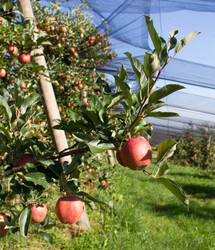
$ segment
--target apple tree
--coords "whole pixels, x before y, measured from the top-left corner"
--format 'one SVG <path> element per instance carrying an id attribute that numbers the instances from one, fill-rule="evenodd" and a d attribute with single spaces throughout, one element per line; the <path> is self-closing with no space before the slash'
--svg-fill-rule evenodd
<path id="1" fill-rule="evenodd" d="M 62 14 L 59 5 L 53 4 L 48 7 L 41 7 L 38 2 L 34 1 L 38 36 L 36 41 L 33 37 L 34 29 L 31 25 L 25 26 L 17 19 L 12 23 L 2 17 L 0 26 L 1 40 L 0 52 L 4 60 L 0 61 L 1 68 L 7 72 L 0 80 L 1 87 L 0 96 L 0 110 L 1 166 L 0 173 L 2 177 L 0 187 L 1 210 L 9 211 L 12 217 L 10 224 L 12 232 L 20 231 L 25 237 L 31 224 L 33 204 L 37 204 L 42 208 L 46 207 L 40 202 L 48 201 L 50 192 L 56 192 L 59 196 L 80 197 L 89 205 L 91 201 L 96 202 L 102 206 L 109 206 L 106 202 L 94 197 L 85 191 L 81 178 L 81 166 L 88 163 L 89 158 L 95 159 L 95 155 L 110 150 L 116 151 L 120 164 L 133 170 L 139 170 L 162 184 L 178 198 L 184 204 L 188 206 L 189 202 L 180 186 L 165 175 L 169 168 L 168 161 L 176 148 L 176 141 L 169 139 L 158 145 L 156 163 L 151 173 L 146 168 L 151 161 L 151 149 L 149 142 L 145 143 L 144 135 L 151 136 L 153 125 L 146 121 L 146 117 L 167 117 L 179 115 L 172 112 L 163 112 L 156 109 L 166 105 L 161 99 L 184 87 L 177 84 L 170 84 L 156 90 L 155 86 L 163 69 L 169 64 L 174 57 L 199 32 L 193 32 L 178 42 L 176 37 L 178 30 L 171 30 L 167 41 L 159 36 L 150 17 L 145 16 L 148 31 L 154 46 L 154 52 L 146 52 L 142 62 L 127 52 L 125 53 L 131 64 L 139 86 L 139 90 L 135 92 L 129 85 L 127 70 L 123 64 L 115 76 L 115 89 L 110 88 L 109 83 L 96 70 L 97 64 L 103 64 L 115 56 L 109 47 L 110 43 L 106 35 L 99 33 L 82 12 L 79 6 L 71 13 Z M 31 50 L 43 45 L 51 80 L 53 84 L 57 100 L 62 111 L 62 119 L 55 128 L 64 130 L 71 139 L 69 148 L 56 154 L 49 135 L 49 129 L 44 122 L 45 117 L 42 107 L 41 96 L 37 84 L 39 75 L 43 73 L 44 69 L 35 63 L 32 57 L 30 62 L 24 62 L 18 58 L 21 53 L 30 54 Z M 147 145 L 147 149 L 150 153 L 144 153 L 144 147 L 141 143 L 136 149 L 130 141 L 135 139 L 140 139 Z M 66 155 L 72 155 L 72 162 L 61 164 L 58 159 Z M 40 224 L 45 229 L 53 225 L 48 216 Z M 146 158 L 147 162 L 142 162 L 139 158 L 143 153 Z M 11 8 L 11 4 L 5 4 L 5 10 Z M 47 18 L 43 20 L 44 12 Z M 130 157 L 125 158 L 126 152 Z M 9 50 L 10 45 L 14 47 Z"/>

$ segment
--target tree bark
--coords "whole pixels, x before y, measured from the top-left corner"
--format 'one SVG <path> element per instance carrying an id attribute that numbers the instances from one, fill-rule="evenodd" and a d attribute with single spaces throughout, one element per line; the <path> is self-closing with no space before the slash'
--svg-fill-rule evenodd
<path id="1" fill-rule="evenodd" d="M 52 128 L 57 124 L 55 120 L 59 120 L 61 119 L 56 100 L 55 95 L 50 79 L 48 71 L 46 71 L 45 74 L 41 74 L 40 79 L 40 87 L 43 99 L 45 109 L 51 133 L 53 142 L 54 142 L 56 149 L 58 153 L 62 151 L 67 148 L 68 148 L 68 145 L 65 133 L 63 130 L 57 130 Z M 31 0 L 19 0 L 19 4 L 22 12 L 24 21 L 29 19 L 33 24 L 34 22 L 34 17 L 32 7 L 30 1 Z M 45 59 L 43 55 L 43 48 L 33 49 L 32 53 L 35 55 L 39 54 L 40 55 L 34 57 L 34 61 L 38 63 L 39 65 L 44 66 L 45 69 L 47 69 L 47 65 Z M 63 164 L 64 161 L 71 162 L 71 157 L 72 156 L 69 155 L 61 157 L 60 160 Z M 37 35 L 35 32 L 35 39 Z M 36 30 L 36 25 L 35 28 Z"/>

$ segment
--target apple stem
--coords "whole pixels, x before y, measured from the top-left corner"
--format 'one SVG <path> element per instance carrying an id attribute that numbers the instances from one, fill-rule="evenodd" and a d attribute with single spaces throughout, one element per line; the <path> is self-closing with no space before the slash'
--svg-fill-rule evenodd
<path id="1" fill-rule="evenodd" d="M 145 170 L 141 170 L 144 171 L 142 172 L 148 175 L 153 176 L 153 174 Z"/>

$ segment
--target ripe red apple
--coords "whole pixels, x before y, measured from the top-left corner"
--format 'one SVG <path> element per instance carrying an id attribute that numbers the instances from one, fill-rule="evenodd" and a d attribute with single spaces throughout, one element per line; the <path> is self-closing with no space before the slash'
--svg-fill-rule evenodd
<path id="1" fill-rule="evenodd" d="M 28 207 L 31 209 L 32 213 L 32 221 L 33 221 L 37 223 L 41 223 L 45 218 L 47 214 L 47 208 L 45 204 L 32 204 Z"/>
<path id="2" fill-rule="evenodd" d="M 79 197 L 75 196 L 66 196 L 59 198 L 59 199 L 56 204 L 55 211 L 58 218 L 62 223 L 66 223 L 70 224 L 75 223 L 78 221 L 82 214 L 84 209 L 84 203 Z"/>
<path id="3" fill-rule="evenodd" d="M 118 161 L 122 166 L 126 166 L 133 170 L 142 170 L 149 166 L 151 162 L 152 156 L 152 149 L 150 145 L 146 139 L 142 138 L 132 138 L 123 144 L 122 149 L 119 153 L 118 151 L 116 155 Z"/>
<path id="4" fill-rule="evenodd" d="M 5 77 L 6 73 L 6 70 L 5 69 L 1 69 L 0 72 L 0 77 Z"/>
<path id="5" fill-rule="evenodd" d="M 8 231 L 9 230 L 4 228 L 9 224 L 9 222 L 7 216 L 6 216 L 2 214 L 0 214 L 0 238 L 1 238 L 5 236 L 6 236 L 6 235 Z"/>
<path id="6" fill-rule="evenodd" d="M 73 47 L 71 47 L 70 50 L 70 52 L 74 53 L 75 52 L 75 48 Z"/>
<path id="7" fill-rule="evenodd" d="M 67 31 L 67 28 L 63 26 L 64 27 L 61 27 L 60 31 L 64 33 L 68 32 Z"/>
<path id="8" fill-rule="evenodd" d="M 104 185 L 106 185 L 106 181 L 105 180 L 101 180 L 101 184 Z"/>
<path id="9" fill-rule="evenodd" d="M 87 170 L 90 174 L 91 173 L 93 172 L 92 168 L 88 168 Z"/>
<path id="10" fill-rule="evenodd" d="M 30 63 L 31 59 L 31 55 L 27 53 L 21 53 L 18 58 L 21 63 Z"/>
<path id="11" fill-rule="evenodd" d="M 12 45 L 11 44 L 8 48 L 8 50 L 9 54 L 13 55 L 17 55 L 18 51 L 18 48 L 16 46 Z"/>
<path id="12" fill-rule="evenodd" d="M 28 163 L 33 162 L 36 160 L 35 157 L 31 154 L 26 153 L 26 154 L 21 155 L 17 157 L 16 161 L 16 165 L 17 167 L 20 166 L 24 165 Z"/>

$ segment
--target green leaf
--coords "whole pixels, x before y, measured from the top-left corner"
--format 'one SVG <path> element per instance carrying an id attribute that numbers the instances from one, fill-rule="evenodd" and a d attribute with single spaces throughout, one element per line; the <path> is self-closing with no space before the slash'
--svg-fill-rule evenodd
<path id="1" fill-rule="evenodd" d="M 177 145 L 176 141 L 173 139 L 167 139 L 159 145 L 157 151 L 157 163 L 162 162 L 160 161 L 164 161 L 171 157 L 176 149 L 176 145 Z"/>
<path id="2" fill-rule="evenodd" d="M 12 115 L 11 109 L 10 108 L 7 102 L 2 95 L 1 97 L 0 95 L 0 109 L 1 109 L 3 113 L 5 113 L 6 116 L 8 120 L 8 122 L 10 122 Z"/>
<path id="3" fill-rule="evenodd" d="M 77 193 L 77 195 L 82 196 L 83 196 L 94 202 L 96 202 L 100 204 L 108 207 L 112 209 L 112 207 L 107 203 L 97 198 L 92 196 L 89 194 L 85 192 L 81 191 L 82 192 Z"/>
<path id="4" fill-rule="evenodd" d="M 18 221 L 20 229 L 20 233 L 21 235 L 26 237 L 28 233 L 29 225 L 30 227 L 31 217 L 32 213 L 30 208 L 29 207 L 25 207 L 21 212 L 19 216 Z"/>
<path id="5" fill-rule="evenodd" d="M 79 172 L 76 171 L 78 166 L 80 165 L 82 156 L 84 155 L 84 151 L 83 153 L 77 154 L 72 158 L 72 162 L 69 165 L 66 171 L 66 173 L 67 175 L 73 173 L 75 173 L 71 176 L 74 178 L 78 178 L 78 176 L 74 176 L 74 174 L 78 174 L 79 176 Z"/>
<path id="6" fill-rule="evenodd" d="M 11 142 L 12 140 L 12 138 L 10 134 L 7 129 L 2 125 L 4 124 L 0 124 L 0 133 L 1 133 L 7 138 L 8 142 Z"/>
<path id="7" fill-rule="evenodd" d="M 177 38 L 176 37 L 172 37 L 168 40 L 167 45 L 167 47 L 168 51 L 169 51 L 174 48 L 175 48 L 175 47 L 177 43 Z"/>
<path id="8" fill-rule="evenodd" d="M 158 55 L 155 53 L 151 54 L 147 52 L 146 51 L 144 58 L 144 71 L 146 75 L 148 78 L 152 78 L 155 74 L 160 68 L 160 61 Z"/>
<path id="9" fill-rule="evenodd" d="M 157 55 L 159 55 L 161 51 L 161 41 L 155 28 L 154 27 L 152 18 L 146 15 L 145 16 L 145 20 L 147 27 L 148 31 L 156 51 Z"/>
<path id="10" fill-rule="evenodd" d="M 123 100 L 124 94 L 123 96 L 122 92 L 118 92 L 109 97 L 107 101 L 106 101 L 108 104 L 106 108 L 107 109 L 109 109 L 119 102 L 122 98 Z"/>
<path id="11" fill-rule="evenodd" d="M 149 100 L 149 104 L 152 103 L 153 103 L 169 95 L 174 92 L 179 90 L 185 88 L 184 86 L 176 84 L 168 84 L 161 88 L 156 91 L 153 92 L 150 96 Z"/>
<path id="12" fill-rule="evenodd" d="M 122 64 L 121 67 L 120 71 L 117 72 L 117 75 L 122 82 L 127 82 L 128 81 L 128 77 L 126 68 L 124 64 Z"/>
<path id="13" fill-rule="evenodd" d="M 158 169 L 155 176 L 158 177 L 159 177 L 165 174 L 169 171 L 169 167 L 167 162 L 165 161 L 164 161 L 160 162 L 160 164 L 158 165 Z"/>
<path id="14" fill-rule="evenodd" d="M 14 89 L 13 87 L 14 91 L 14 97 L 15 105 L 16 107 L 20 107 L 21 103 L 22 103 L 23 99 L 22 97 L 17 83 L 15 81 L 14 85 Z M 20 85 L 20 82 L 19 83 Z"/>
<path id="15" fill-rule="evenodd" d="M 116 86 L 118 86 L 122 92 L 126 101 L 127 101 L 127 103 L 129 106 L 130 108 L 132 105 L 132 97 L 130 92 L 130 88 L 127 84 L 127 83 L 123 81 L 120 77 L 115 75 L 114 77 L 115 79 Z"/>
<path id="16" fill-rule="evenodd" d="M 147 114 L 147 112 L 150 112 L 166 105 L 167 105 L 167 103 L 160 101 L 156 102 L 158 103 L 152 104 L 147 104 L 144 108 L 145 112 L 143 113 Z"/>
<path id="17" fill-rule="evenodd" d="M 60 179 L 60 176 L 63 170 L 62 169 L 61 163 L 57 162 L 55 162 L 52 160 L 38 160 L 38 162 L 39 162 L 43 165 L 44 165 L 45 168 L 47 168 L 54 173 L 55 176 L 59 179 Z"/>
<path id="18" fill-rule="evenodd" d="M 32 94 L 26 98 L 24 100 L 20 108 L 21 113 L 24 114 L 25 114 L 26 110 L 33 105 L 34 105 L 39 101 L 40 97 L 41 96 L 37 93 L 34 93 Z"/>
<path id="19" fill-rule="evenodd" d="M 83 134 L 79 133 L 81 134 L 73 134 L 73 136 L 77 141 L 85 143 L 89 148 L 90 150 L 93 154 L 100 153 L 101 153 L 110 149 L 114 149 L 115 148 L 113 144 L 109 142 L 102 140 L 95 140 L 89 135 Z"/>
<path id="20" fill-rule="evenodd" d="M 189 206 L 189 201 L 185 194 L 183 190 L 177 183 L 172 180 L 165 177 L 159 177 L 157 178 L 155 177 L 156 180 L 162 184 L 171 192 L 184 204 L 188 206 Z"/>
<path id="21" fill-rule="evenodd" d="M 45 188 L 46 188 L 50 185 L 49 184 L 46 180 L 46 175 L 44 173 L 40 172 L 33 172 L 31 173 L 25 174 L 24 179 L 27 181 L 33 182 L 36 185 L 40 185 Z"/>
<path id="22" fill-rule="evenodd" d="M 89 117 L 88 122 L 90 118 L 90 120 L 91 122 L 95 124 L 99 123 L 98 122 L 98 118 L 97 115 L 94 111 L 90 110 L 82 110 L 82 113 L 86 116 L 87 116 L 88 119 Z"/>
<path id="23" fill-rule="evenodd" d="M 89 103 L 92 110 L 97 111 L 98 111 L 104 108 L 104 106 L 100 99 L 99 100 L 98 96 L 94 95 L 89 95 Z"/>
<path id="24" fill-rule="evenodd" d="M 45 232 L 40 232 L 38 233 L 41 238 L 50 246 L 53 244 L 53 239 L 51 235 Z"/>
<path id="25" fill-rule="evenodd" d="M 179 116 L 179 114 L 174 112 L 166 112 L 159 111 L 155 112 L 149 112 L 143 117 L 170 117 Z"/>
<path id="26" fill-rule="evenodd" d="M 175 50 L 174 57 L 186 44 L 196 36 L 201 33 L 197 31 L 193 31 L 180 41 L 178 43 L 175 48 Z"/>
<path id="27" fill-rule="evenodd" d="M 3 5 L 3 11 L 6 12 L 10 11 L 13 7 L 13 5 L 11 1 L 9 1 Z"/>
<path id="28" fill-rule="evenodd" d="M 165 39 L 164 39 L 161 37 L 160 36 L 161 42 L 161 51 L 159 56 L 160 60 L 160 66 L 161 66 L 165 65 L 163 64 L 166 63 L 168 59 L 168 55 L 167 46 Z"/>
<path id="29" fill-rule="evenodd" d="M 129 128 L 129 132 L 132 132 L 130 133 L 135 134 L 141 130 L 145 131 L 144 130 L 147 126 L 147 122 L 144 121 L 142 117 L 138 117 L 138 120 L 137 118 L 134 124 L 131 124 L 133 125 Z"/>
<path id="30" fill-rule="evenodd" d="M 132 55 L 128 52 L 127 52 L 125 53 L 124 53 L 129 59 L 132 66 L 134 72 L 138 81 L 140 89 L 142 89 L 142 87 L 144 87 L 147 83 L 147 78 L 144 71 L 143 65 L 137 58 L 133 57 L 130 56 Z"/>

